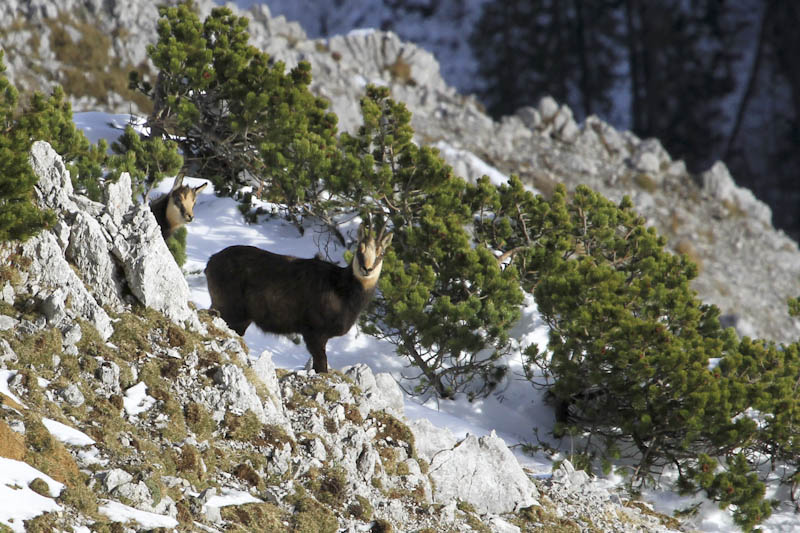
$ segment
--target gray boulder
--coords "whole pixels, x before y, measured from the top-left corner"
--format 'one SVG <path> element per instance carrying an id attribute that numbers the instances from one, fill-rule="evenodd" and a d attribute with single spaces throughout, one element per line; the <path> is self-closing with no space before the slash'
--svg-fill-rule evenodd
<path id="1" fill-rule="evenodd" d="M 433 502 L 442 503 L 459 500 L 472 504 L 480 514 L 499 514 L 513 512 L 537 503 L 538 491 L 503 440 L 494 434 L 480 438 L 470 435 L 458 442 L 448 430 L 434 427 L 428 420 L 419 420 L 410 424 L 416 442 L 419 456 L 430 461 L 429 475 L 433 483 Z"/>

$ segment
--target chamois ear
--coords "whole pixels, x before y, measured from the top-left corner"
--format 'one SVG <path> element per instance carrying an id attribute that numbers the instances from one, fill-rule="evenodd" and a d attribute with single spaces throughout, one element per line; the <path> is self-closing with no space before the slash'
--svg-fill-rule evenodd
<path id="1" fill-rule="evenodd" d="M 205 188 L 208 184 L 208 182 L 206 182 L 201 185 L 193 189 L 195 194 L 197 194 Z"/>
<path id="2" fill-rule="evenodd" d="M 173 191 L 177 189 L 182 186 L 182 183 L 184 176 L 182 173 L 177 176 L 176 177 L 173 183 L 171 191 L 172 190 Z"/>
<path id="3" fill-rule="evenodd" d="M 383 237 L 380 243 L 380 247 L 383 251 L 384 250 L 389 246 L 391 242 L 393 237 L 393 233 L 389 233 Z"/>
<path id="4" fill-rule="evenodd" d="M 364 241 L 366 237 L 366 233 L 367 233 L 365 222 L 363 222 L 359 225 L 358 232 L 358 241 L 359 243 Z"/>

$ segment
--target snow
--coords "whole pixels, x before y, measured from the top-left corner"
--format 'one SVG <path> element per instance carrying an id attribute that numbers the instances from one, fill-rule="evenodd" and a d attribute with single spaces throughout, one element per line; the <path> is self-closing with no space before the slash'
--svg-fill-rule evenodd
<path id="1" fill-rule="evenodd" d="M 25 408 L 25 404 L 14 394 L 10 390 L 8 383 L 17 373 L 16 371 L 12 370 L 0 370 L 0 394 L 7 396 L 9 398 L 24 408 Z"/>
<path id="2" fill-rule="evenodd" d="M 214 507 L 219 508 L 234 505 L 242 505 L 252 503 L 263 503 L 263 500 L 259 499 L 247 492 L 232 489 L 220 488 L 221 494 L 212 496 L 205 502 L 204 507 Z"/>
<path id="3" fill-rule="evenodd" d="M 61 511 L 62 507 L 55 502 L 54 498 L 60 494 L 64 485 L 44 474 L 26 463 L 0 456 L 0 520 L 0 524 L 9 527 L 12 531 L 20 533 L 26 531 L 23 522 L 44 513 Z M 36 478 L 40 478 L 48 484 L 50 497 L 43 496 L 30 489 L 28 484 Z"/>
<path id="4" fill-rule="evenodd" d="M 124 523 L 130 521 L 135 521 L 143 527 L 148 529 L 161 528 L 174 528 L 178 526 L 178 521 L 172 517 L 144 511 L 110 500 L 106 500 L 99 508 L 99 512 L 114 522 L 119 522 Z"/>
<path id="5" fill-rule="evenodd" d="M 94 444 L 94 440 L 84 433 L 71 427 L 51 419 L 43 418 L 42 422 L 47 429 L 56 439 L 65 444 L 82 447 Z"/>
<path id="6" fill-rule="evenodd" d="M 152 397 L 146 394 L 146 385 L 143 381 L 125 390 L 123 401 L 124 409 L 128 415 L 135 416 L 150 409 L 154 405 L 156 400 Z"/>

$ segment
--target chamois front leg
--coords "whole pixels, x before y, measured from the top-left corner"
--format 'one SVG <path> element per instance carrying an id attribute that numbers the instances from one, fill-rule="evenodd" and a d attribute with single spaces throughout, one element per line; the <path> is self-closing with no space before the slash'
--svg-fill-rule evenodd
<path id="1" fill-rule="evenodd" d="M 327 373 L 328 369 L 326 350 L 326 345 L 328 338 L 312 332 L 303 334 L 304 341 L 309 352 L 313 359 L 313 369 L 318 373 Z"/>

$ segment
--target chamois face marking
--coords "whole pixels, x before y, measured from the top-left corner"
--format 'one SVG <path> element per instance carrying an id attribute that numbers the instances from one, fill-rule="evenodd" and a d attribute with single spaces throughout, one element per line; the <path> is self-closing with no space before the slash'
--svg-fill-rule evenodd
<path id="1" fill-rule="evenodd" d="M 359 229 L 359 239 L 356 252 L 352 263 L 353 273 L 361 282 L 365 289 L 373 289 L 377 283 L 381 271 L 384 253 L 391 242 L 393 234 L 389 234 L 383 237 L 379 243 L 376 242 L 372 235 L 365 235 L 363 224 Z"/>
<path id="2" fill-rule="evenodd" d="M 196 203 L 198 193 L 208 184 L 204 184 L 195 189 L 187 186 L 183 186 L 176 190 L 171 191 L 169 200 L 167 206 L 167 218 L 173 226 L 178 227 L 193 220 L 193 209 Z"/>
<path id="3" fill-rule="evenodd" d="M 264 331 L 279 334 L 300 333 L 313 359 L 314 370 L 319 373 L 328 372 L 326 344 L 330 338 L 346 334 L 372 296 L 381 271 L 384 253 L 392 241 L 392 234 L 384 235 L 382 228 L 375 237 L 362 223 L 358 233 L 358 241 L 352 263 L 345 268 L 318 258 L 305 259 L 277 254 L 251 246 L 231 246 L 213 255 L 209 260 L 205 269 L 212 309 L 216 310 L 229 327 L 242 336 L 252 322 Z"/>
<path id="4" fill-rule="evenodd" d="M 183 176 L 179 175 L 175 180 L 170 192 L 151 202 L 150 206 L 161 228 L 164 239 L 168 238 L 172 233 L 185 224 L 193 221 L 193 210 L 198 194 L 207 186 L 207 182 L 195 188 L 182 185 Z"/>

